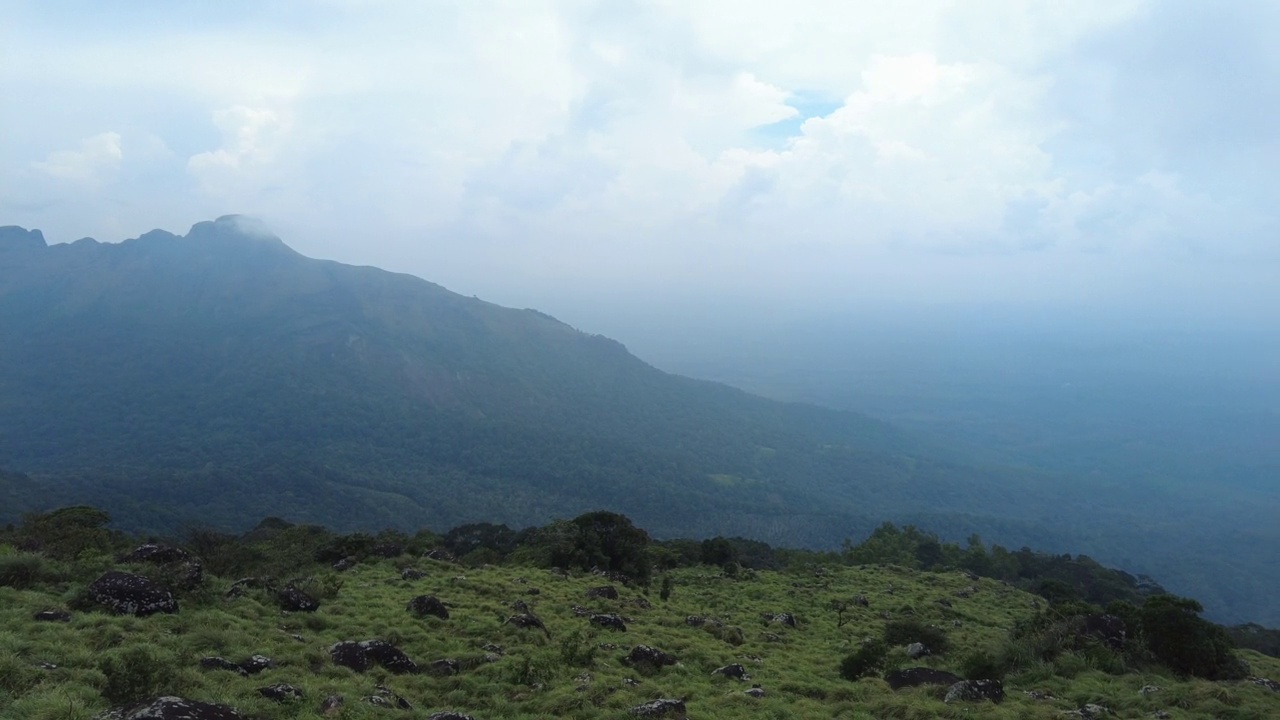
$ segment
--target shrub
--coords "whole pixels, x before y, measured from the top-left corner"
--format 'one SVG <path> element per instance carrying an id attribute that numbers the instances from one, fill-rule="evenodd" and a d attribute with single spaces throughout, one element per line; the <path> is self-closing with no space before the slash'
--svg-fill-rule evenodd
<path id="1" fill-rule="evenodd" d="M 16 553 L 11 555 L 0 556 L 0 586 L 6 586 L 18 589 L 26 589 L 46 579 L 50 573 L 45 559 L 39 555 L 28 553 Z"/>
<path id="2" fill-rule="evenodd" d="M 155 695 L 173 691 L 172 687 L 176 674 L 176 664 L 172 658 L 160 657 L 152 646 L 144 644 L 134 644 L 115 651 L 104 653 L 97 665 L 99 670 L 107 679 L 101 691 L 103 697 L 115 705 L 127 704 Z"/>
<path id="3" fill-rule="evenodd" d="M 1222 628 L 1199 617 L 1203 607 L 1194 600 L 1168 595 L 1158 595 L 1147 599 L 1139 613 L 1145 645 L 1155 658 L 1180 674 L 1215 680 L 1233 680 L 1243 678 L 1246 674 L 1243 666 L 1233 653 L 1233 643 Z"/>
<path id="4" fill-rule="evenodd" d="M 976 650 L 965 656 L 960 663 L 961 674 L 967 679 L 973 680 L 992 679 L 1003 680 L 1009 669 L 1006 657 L 1000 657 L 988 650 Z"/>
<path id="5" fill-rule="evenodd" d="M 927 626 L 917 620 L 896 620 L 886 623 L 884 631 L 884 642 L 890 646 L 902 646 L 917 642 L 921 643 L 933 654 L 944 654 L 949 648 L 949 641 L 944 631 L 938 628 Z"/>
<path id="6" fill-rule="evenodd" d="M 858 650 L 844 658 L 840 666 L 840 673 L 843 678 L 853 681 L 863 677 L 879 673 L 883 668 L 888 651 L 888 647 L 883 641 L 873 640 L 863 644 Z"/>

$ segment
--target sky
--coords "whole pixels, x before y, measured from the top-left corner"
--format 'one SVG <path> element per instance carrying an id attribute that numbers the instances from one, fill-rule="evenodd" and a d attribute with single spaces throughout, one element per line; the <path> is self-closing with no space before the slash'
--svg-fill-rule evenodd
<path id="1" fill-rule="evenodd" d="M 537 307 L 603 332 L 611 314 L 689 316 L 783 308 L 795 315 L 852 306 L 980 304 L 1195 316 L 1203 321 L 1277 322 L 1280 290 L 1280 3 L 1114 0 L 1055 2 L 1005 0 L 540 2 L 317 0 L 59 2 L 0 1 L 0 223 L 40 228 L 50 242 L 122 240 L 158 227 L 181 233 L 196 222 L 231 213 L 258 216 L 299 253 L 410 273 L 502 304 Z"/>

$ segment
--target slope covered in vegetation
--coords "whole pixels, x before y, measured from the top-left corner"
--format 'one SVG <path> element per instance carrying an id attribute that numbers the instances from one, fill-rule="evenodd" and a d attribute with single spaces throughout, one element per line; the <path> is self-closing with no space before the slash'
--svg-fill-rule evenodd
<path id="1" fill-rule="evenodd" d="M 622 516 L 597 512 L 516 533 L 496 525 L 473 525 L 445 533 L 343 535 L 268 518 L 242 537 L 198 532 L 181 549 L 112 531 L 105 514 L 87 507 L 25 518 L 0 539 L 0 717 L 86 718 L 165 694 L 225 706 L 255 718 L 327 717 L 321 706 L 341 695 L 337 717 L 406 718 L 401 701 L 419 714 L 458 712 L 475 718 L 640 717 L 649 702 L 669 700 L 667 717 L 1036 718 L 1088 717 L 1105 706 L 1107 718 L 1267 718 L 1280 711 L 1280 693 L 1264 679 L 1280 676 L 1280 661 L 1249 651 L 1232 651 L 1222 630 L 1198 618 L 1194 602 L 1163 595 L 1108 600 L 1106 610 L 1071 599 L 1053 601 L 956 567 L 956 549 L 914 531 L 889 528 L 840 554 L 788 551 L 734 539 L 656 543 Z M 108 612 L 94 582 L 111 569 L 146 576 L 172 590 L 177 609 L 141 616 Z M 368 642 L 381 649 L 368 668 L 345 667 L 353 643 Z M 928 668 L 943 683 L 896 689 L 909 668 Z M 1000 701 L 956 698 L 974 688 L 999 688 Z M 1123 578 L 1113 585 L 1094 583 L 1102 597 L 1135 591 Z M 865 561 L 905 549 L 907 566 Z M 1111 572 L 1081 562 L 1080 573 L 1102 577 Z"/>

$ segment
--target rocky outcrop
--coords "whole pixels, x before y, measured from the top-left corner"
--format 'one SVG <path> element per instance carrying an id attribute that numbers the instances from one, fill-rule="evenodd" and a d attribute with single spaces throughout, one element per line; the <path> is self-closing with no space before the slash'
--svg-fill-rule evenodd
<path id="1" fill-rule="evenodd" d="M 550 634 L 543 622 L 536 616 L 528 612 L 523 612 L 509 617 L 505 622 L 518 628 L 527 629 L 537 629 L 542 631 L 550 638 Z"/>
<path id="2" fill-rule="evenodd" d="M 625 622 L 619 615 L 610 613 L 611 614 L 592 614 L 589 618 L 590 623 L 599 627 L 607 629 L 625 632 L 627 629 Z"/>
<path id="3" fill-rule="evenodd" d="M 161 566 L 166 580 L 172 582 L 174 586 L 181 590 L 190 590 L 200 586 L 203 582 L 203 564 L 200 559 L 180 548 L 158 543 L 147 543 L 139 546 L 123 558 L 123 562 L 146 563 Z"/>
<path id="4" fill-rule="evenodd" d="M 38 612 L 34 614 L 33 619 L 40 622 L 70 622 L 72 618 L 72 614 L 64 610 L 51 609 Z"/>
<path id="5" fill-rule="evenodd" d="M 684 720 L 687 716 L 686 704 L 682 700 L 661 698 L 630 708 L 628 712 L 633 716 L 640 718 L 662 718 L 668 720 Z"/>
<path id="6" fill-rule="evenodd" d="M 950 687 L 960 682 L 964 679 L 948 672 L 925 667 L 914 667 L 889 672 L 884 676 L 885 680 L 894 691 L 906 687 L 914 687 L 924 685 L 945 685 Z"/>
<path id="7" fill-rule="evenodd" d="M 1001 703 L 1005 697 L 1002 682 L 994 679 L 981 679 L 979 680 L 963 680 L 950 686 L 944 698 L 944 702 L 948 703 L 959 702 L 971 702 L 990 701 L 994 703 Z"/>
<path id="8" fill-rule="evenodd" d="M 611 585 L 605 585 L 588 589 L 586 593 L 586 597 L 592 599 L 602 599 L 615 600 L 619 599 L 619 594 L 616 588 Z"/>
<path id="9" fill-rule="evenodd" d="M 299 701 L 303 699 L 304 695 L 302 690 L 295 686 L 284 683 L 280 683 L 260 688 L 256 691 L 264 697 L 280 703 Z"/>
<path id="10" fill-rule="evenodd" d="M 1084 617 L 1080 632 L 1081 636 L 1098 638 L 1111 649 L 1120 651 L 1124 648 L 1127 638 L 1127 630 L 1125 622 L 1117 616 L 1108 614 L 1095 614 Z"/>
<path id="11" fill-rule="evenodd" d="M 375 664 L 379 665 L 390 672 L 400 674 L 418 672 L 418 665 L 399 649 L 384 640 L 367 640 L 365 641 L 347 641 L 336 643 L 330 647 L 329 652 L 335 664 L 347 667 L 357 672 L 364 672 Z"/>
<path id="12" fill-rule="evenodd" d="M 178 613 L 178 604 L 171 591 L 154 583 L 144 576 L 113 570 L 105 573 L 92 583 L 87 590 L 93 602 L 104 606 L 117 614 L 143 617 L 157 613 Z"/>
<path id="13" fill-rule="evenodd" d="M 411 613 L 419 617 L 434 616 L 444 620 L 449 619 L 449 612 L 444 603 L 434 596 L 430 595 L 422 595 L 414 598 L 407 604 L 407 610 Z"/>
<path id="14" fill-rule="evenodd" d="M 634 667 L 656 670 L 662 667 L 677 664 L 676 658 L 661 650 L 645 645 L 636 645 L 623 660 L 623 662 Z"/>
<path id="15" fill-rule="evenodd" d="M 290 612 L 315 612 L 319 607 L 319 602 L 308 594 L 290 584 L 277 594 L 277 600 L 281 609 Z"/>
<path id="16" fill-rule="evenodd" d="M 404 580 L 411 581 L 420 579 L 426 576 L 426 573 L 415 568 L 407 567 L 402 569 L 401 574 L 401 578 Z"/>
<path id="17" fill-rule="evenodd" d="M 208 703 L 171 696 L 160 696 L 125 707 L 112 709 L 96 716 L 95 720 L 248 720 L 248 717 L 230 706 Z"/>
<path id="18" fill-rule="evenodd" d="M 735 663 L 717 668 L 710 673 L 714 676 L 717 675 L 740 681 L 745 681 L 751 678 L 743 665 Z"/>

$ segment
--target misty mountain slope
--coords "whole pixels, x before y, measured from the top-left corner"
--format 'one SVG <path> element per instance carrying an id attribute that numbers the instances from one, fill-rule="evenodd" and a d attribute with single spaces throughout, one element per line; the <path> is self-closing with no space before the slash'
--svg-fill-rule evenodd
<path id="1" fill-rule="evenodd" d="M 18 228 L 0 234 L 0 467 L 28 473 L 41 483 L 40 503 L 89 502 L 114 510 L 126 526 L 174 527 L 193 520 L 228 526 L 247 523 L 267 512 L 349 528 L 384 524 L 441 526 L 478 519 L 530 524 L 603 506 L 630 514 L 658 532 L 722 532 L 827 546 L 896 514 L 922 511 L 1017 515 L 1043 494 L 1034 475 L 990 472 L 932 458 L 918 444 L 881 423 L 850 413 L 765 400 L 725 386 L 669 375 L 647 365 L 607 338 L 585 334 L 536 311 L 508 309 L 458 295 L 415 277 L 305 258 L 245 218 L 227 217 L 197 225 L 184 237 L 157 230 L 116 245 L 84 240 L 54 247 Z"/>

